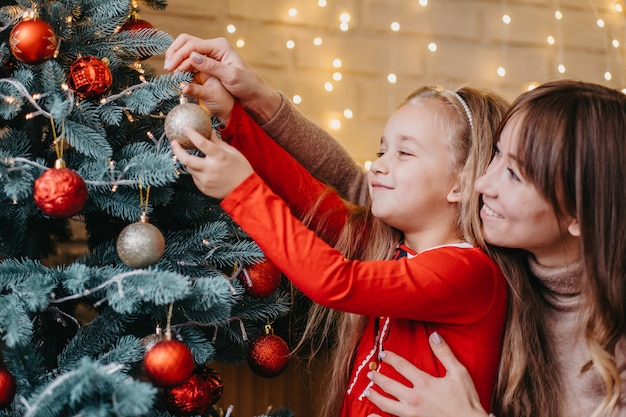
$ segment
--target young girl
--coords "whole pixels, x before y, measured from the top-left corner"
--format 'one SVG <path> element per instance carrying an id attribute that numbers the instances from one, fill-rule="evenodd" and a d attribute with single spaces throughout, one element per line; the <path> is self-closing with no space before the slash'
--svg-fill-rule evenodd
<path id="1" fill-rule="evenodd" d="M 426 87 L 412 95 L 390 118 L 381 141 L 380 155 L 368 173 L 372 209 L 348 210 L 335 194 L 322 187 L 297 164 L 282 162 L 290 159 L 276 150 L 277 160 L 271 162 L 260 148 L 274 144 L 247 116 L 236 103 L 223 136 L 230 140 L 229 127 L 234 131 L 233 141 L 249 139 L 248 157 L 258 173 L 254 173 L 248 161 L 232 147 L 214 138 L 207 141 L 191 129 L 187 134 L 205 157 L 190 156 L 176 143 L 172 144 L 176 156 L 187 168 L 200 190 L 216 198 L 224 198 L 221 205 L 299 289 L 312 300 L 327 307 L 367 316 L 364 323 L 352 327 L 352 335 L 339 339 L 345 348 L 340 350 L 343 374 L 332 380 L 342 385 L 342 390 L 330 390 L 344 397 L 325 410 L 328 415 L 365 416 L 378 410 L 365 397 L 372 386 L 367 374 L 374 369 L 398 378 L 397 373 L 379 362 L 378 356 L 384 349 L 401 350 L 418 367 L 434 375 L 441 375 L 442 369 L 428 347 L 428 335 L 435 329 L 462 351 L 461 359 L 477 383 L 482 405 L 489 406 L 499 355 L 507 298 L 506 284 L 498 268 L 481 249 L 472 245 L 482 243 L 477 233 L 477 201 L 469 191 L 481 162 L 486 165 L 491 153 L 493 115 L 501 114 L 506 105 L 502 100 L 467 88 L 456 92 Z M 325 207 L 322 212 L 343 213 L 326 220 L 335 231 L 344 230 L 337 246 L 350 247 L 342 253 L 328 245 L 293 217 L 285 200 L 296 213 L 321 198 Z M 385 260 L 348 261 L 346 255 L 352 259 L 389 259 Z M 394 252 L 408 254 L 395 261 Z M 340 244 L 350 237 L 349 246 Z M 291 184 L 281 188 L 281 181 Z M 271 190 L 282 194 L 284 201 Z M 271 189 L 260 178 L 267 179 Z"/>
<path id="2" fill-rule="evenodd" d="M 518 296 L 512 298 L 512 315 L 505 342 L 494 411 L 498 417 L 540 416 L 626 416 L 626 284 L 626 222 L 623 215 L 626 211 L 626 189 L 623 183 L 626 173 L 626 96 L 622 92 L 594 84 L 564 80 L 546 83 L 518 98 L 505 119 L 494 159 L 486 173 L 476 183 L 476 188 L 483 196 L 484 205 L 481 213 L 485 238 L 489 243 L 507 248 L 519 248 L 526 261 L 512 278 L 512 289 Z M 443 379 L 433 381 L 393 355 L 389 355 L 394 364 L 403 364 L 402 371 L 419 389 L 409 389 L 390 382 L 380 374 L 373 377 L 402 401 L 389 400 L 373 394 L 375 401 L 388 411 L 404 416 L 483 416 L 487 414 L 472 398 L 471 382 L 458 363 L 449 358 L 451 373 Z M 453 400 L 428 386 L 458 395 Z"/>

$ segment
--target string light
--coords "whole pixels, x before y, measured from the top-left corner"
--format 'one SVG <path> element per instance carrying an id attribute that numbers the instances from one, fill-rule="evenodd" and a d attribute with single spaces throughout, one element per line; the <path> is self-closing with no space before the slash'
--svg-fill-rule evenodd
<path id="1" fill-rule="evenodd" d="M 316 46 L 321 46 L 323 42 L 323 39 L 321 37 L 317 36 L 313 39 L 313 44 Z"/>
<path id="2" fill-rule="evenodd" d="M 508 25 L 509 24 L 511 23 L 511 18 L 508 14 L 504 14 L 502 17 L 502 19 L 503 23 Z"/>
<path id="3" fill-rule="evenodd" d="M 329 124 L 330 128 L 334 130 L 339 130 L 341 127 L 341 121 L 337 119 L 332 119 Z"/>
<path id="4" fill-rule="evenodd" d="M 292 102 L 296 104 L 301 104 L 302 100 L 302 98 L 301 96 L 296 94 L 292 98 Z"/>
<path id="5" fill-rule="evenodd" d="M 400 24 L 397 22 L 392 22 L 390 26 L 391 30 L 395 32 L 398 32 L 400 29 Z"/>
<path id="6" fill-rule="evenodd" d="M 295 42 L 292 40 L 288 40 L 286 43 L 286 47 L 289 49 L 294 49 L 295 47 Z"/>
<path id="7" fill-rule="evenodd" d="M 319 7 L 326 7 L 327 3 L 327 1 L 325 0 L 318 0 L 318 2 L 317 3 Z"/>
<path id="8" fill-rule="evenodd" d="M 341 81 L 343 77 L 342 78 L 342 73 L 338 72 L 334 72 L 332 77 L 334 81 Z"/>
<path id="9" fill-rule="evenodd" d="M 501 66 L 497 68 L 496 72 L 498 76 L 503 77 L 506 75 L 506 69 L 503 67 Z"/>
<path id="10" fill-rule="evenodd" d="M 231 34 L 236 32 L 236 26 L 232 24 L 228 24 L 226 29 L 227 31 L 227 32 Z"/>
<path id="11" fill-rule="evenodd" d="M 297 16 L 298 12 L 299 11 L 295 8 L 290 8 L 288 12 L 288 14 L 290 17 L 294 17 Z"/>
<path id="12" fill-rule="evenodd" d="M 550 45 L 554 45 L 556 41 L 554 37 L 550 35 L 549 35 L 546 40 L 546 42 Z"/>
<path id="13" fill-rule="evenodd" d="M 420 6 L 425 7 L 428 5 L 428 0 L 419 0 L 418 3 Z"/>
<path id="14" fill-rule="evenodd" d="M 564 64 L 559 64 L 557 68 L 558 72 L 562 74 L 564 74 L 566 72 L 566 68 Z"/>
<path id="15" fill-rule="evenodd" d="M 438 49 L 438 47 L 436 43 L 434 42 L 430 42 L 428 45 L 428 50 L 432 52 L 436 52 Z"/>
<path id="16" fill-rule="evenodd" d="M 390 73 L 389 75 L 388 73 L 387 79 L 390 84 L 395 84 L 397 82 L 397 78 L 396 74 Z"/>
<path id="17" fill-rule="evenodd" d="M 346 119 L 352 119 L 354 115 L 352 110 L 348 108 L 345 108 L 343 114 Z"/>
<path id="18" fill-rule="evenodd" d="M 245 40 L 240 38 L 241 39 L 236 40 L 235 44 L 237 48 L 243 48 L 245 45 Z"/>
<path id="19" fill-rule="evenodd" d="M 334 90 L 334 87 L 332 83 L 330 82 L 326 82 L 324 85 L 324 89 L 328 92 L 330 92 Z"/>

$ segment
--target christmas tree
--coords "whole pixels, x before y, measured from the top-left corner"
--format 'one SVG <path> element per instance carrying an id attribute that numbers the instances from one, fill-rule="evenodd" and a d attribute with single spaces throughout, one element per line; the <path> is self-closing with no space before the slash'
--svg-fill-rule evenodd
<path id="1" fill-rule="evenodd" d="M 144 61 L 150 56 L 164 53 L 173 38 L 140 18 L 138 7 L 127 0 L 3 0 L 0 9 L 0 346 L 0 416 L 129 416 L 220 415 L 212 406 L 222 391 L 221 377 L 211 366 L 211 362 L 248 363 L 260 375 L 270 377 L 282 372 L 287 360 L 284 341 L 270 331 L 273 320 L 288 313 L 290 302 L 278 272 L 271 269 L 258 247 L 220 210 L 218 202 L 202 195 L 171 154 L 167 124 L 211 124 L 196 113 L 200 105 L 181 97 L 181 86 L 192 80 L 192 74 L 178 73 L 156 76 Z M 88 239 L 84 256 L 62 265 L 45 263 L 61 242 L 69 240 L 75 223 L 84 225 Z M 145 0 L 141 7 L 165 10 L 166 0 Z M 288 410 L 278 410 L 275 415 L 292 415 Z"/>

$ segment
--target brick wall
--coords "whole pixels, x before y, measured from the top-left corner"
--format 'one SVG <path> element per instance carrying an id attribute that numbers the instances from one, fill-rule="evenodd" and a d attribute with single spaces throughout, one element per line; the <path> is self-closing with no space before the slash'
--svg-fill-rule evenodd
<path id="1" fill-rule="evenodd" d="M 441 84 L 451 89 L 466 84 L 490 88 L 510 100 L 526 89 L 531 82 L 540 82 L 559 77 L 571 77 L 605 84 L 618 88 L 626 87 L 624 70 L 625 42 L 624 13 L 614 10 L 615 0 L 573 0 L 565 1 L 521 0 L 430 0 L 425 8 L 416 0 L 327 0 L 326 7 L 319 7 L 317 0 L 172 0 L 164 13 L 141 8 L 141 17 L 174 36 L 184 32 L 203 37 L 225 36 L 232 41 L 243 39 L 246 45 L 238 50 L 271 84 L 289 95 L 298 94 L 303 98 L 300 109 L 327 128 L 332 118 L 340 119 L 342 127 L 334 134 L 360 163 L 374 157 L 386 118 L 412 89 L 425 84 Z M 334 83 L 333 92 L 324 91 L 324 83 L 332 80 L 334 57 L 342 60 L 342 80 Z M 350 28 L 347 32 L 339 30 L 339 14 L 345 11 L 351 13 Z M 387 82 L 388 73 L 395 73 L 399 79 L 395 85 Z M 349 107 L 355 115 L 352 119 L 345 119 L 342 112 Z M 160 69 L 163 60 L 156 56 L 149 63 Z M 501 65 L 506 68 L 506 77 L 497 76 L 496 69 Z M 504 12 L 513 18 L 509 26 L 502 23 Z M 400 30 L 394 33 L 389 26 L 394 20 L 400 24 Z M 561 75 L 557 70 L 558 63 L 564 63 L 568 71 Z M 323 38 L 322 46 L 314 46 L 312 41 L 317 35 Z M 231 23 L 238 29 L 230 35 L 225 28 Z M 436 52 L 429 51 L 428 44 L 435 41 L 438 48 Z M 612 72 L 612 81 L 606 81 L 603 74 L 608 70 Z M 550 46 L 546 40 L 549 35 L 555 36 L 556 43 Z M 286 48 L 287 39 L 295 41 L 295 49 Z M 296 8 L 299 12 L 293 17 L 288 14 L 289 8 Z M 604 29 L 595 24 L 598 18 L 605 20 Z M 563 13 L 561 21 L 555 18 L 556 8 Z M 617 49 L 610 44 L 614 38 L 621 42 Z"/>

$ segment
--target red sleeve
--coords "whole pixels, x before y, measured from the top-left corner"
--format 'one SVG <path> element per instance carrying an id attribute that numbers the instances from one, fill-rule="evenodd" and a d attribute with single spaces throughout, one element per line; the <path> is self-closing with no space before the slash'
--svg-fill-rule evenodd
<path id="1" fill-rule="evenodd" d="M 326 233 L 325 238 L 333 243 L 338 233 L 344 225 L 348 211 L 346 204 L 334 190 L 316 179 L 292 156 L 272 139 L 245 111 L 239 102 L 235 101 L 228 123 L 225 127 L 221 129 L 222 139 L 229 143 L 240 151 L 248 160 L 255 171 L 278 196 L 284 200 L 295 216 L 301 219 L 307 215 L 311 216 L 311 229 L 318 230 L 323 226 Z"/>
<path id="2" fill-rule="evenodd" d="M 482 317 L 493 305 L 497 297 L 506 293 L 505 283 L 497 267 L 486 254 L 476 248 L 445 247 L 426 251 L 411 259 L 371 261 L 348 261 L 341 253 L 324 242 L 292 216 L 282 200 L 275 195 L 256 174 L 252 174 L 222 201 L 221 205 L 229 214 L 257 243 L 264 252 L 303 293 L 316 302 L 328 307 L 369 316 L 378 315 L 426 321 L 456 323 L 471 323 Z"/>

